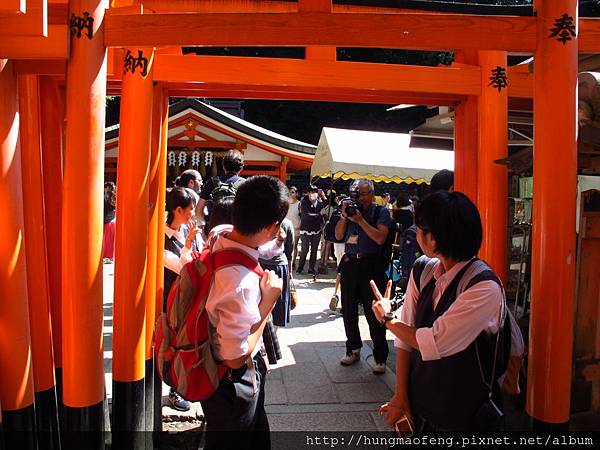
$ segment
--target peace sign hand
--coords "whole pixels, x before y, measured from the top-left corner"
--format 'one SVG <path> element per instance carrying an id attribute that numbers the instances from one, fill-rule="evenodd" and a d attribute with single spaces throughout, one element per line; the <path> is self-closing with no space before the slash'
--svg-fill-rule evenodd
<path id="1" fill-rule="evenodd" d="M 391 296 L 392 280 L 388 281 L 385 292 L 385 296 L 382 296 L 377 286 L 373 280 L 371 280 L 370 283 L 371 288 L 375 296 L 375 300 L 373 300 L 372 304 L 372 308 L 375 315 L 378 321 L 382 320 L 385 314 L 391 312 Z"/>

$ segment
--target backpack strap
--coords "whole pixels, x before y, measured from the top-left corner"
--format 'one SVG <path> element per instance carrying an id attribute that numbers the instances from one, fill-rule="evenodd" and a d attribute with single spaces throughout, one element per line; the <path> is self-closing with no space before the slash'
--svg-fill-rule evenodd
<path id="1" fill-rule="evenodd" d="M 377 222 L 382 206 L 381 206 L 377 204 L 373 204 L 374 208 L 372 208 L 371 213 L 369 219 L 365 218 L 369 224 L 370 225 L 376 228 L 377 228 Z"/>
<path id="2" fill-rule="evenodd" d="M 219 250 L 212 253 L 214 266 L 215 271 L 228 266 L 242 266 L 255 273 L 261 278 L 264 273 L 264 271 L 258 262 L 249 255 L 241 250 L 233 249 L 222 249 L 224 250 Z"/>
<path id="3" fill-rule="evenodd" d="M 237 190 L 246 180 L 245 178 L 241 177 L 240 177 L 233 183 L 232 187 L 237 191 Z"/>

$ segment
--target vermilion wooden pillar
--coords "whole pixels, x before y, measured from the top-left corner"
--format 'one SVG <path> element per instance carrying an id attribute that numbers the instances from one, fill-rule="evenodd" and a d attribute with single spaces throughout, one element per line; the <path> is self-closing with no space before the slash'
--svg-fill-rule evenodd
<path id="1" fill-rule="evenodd" d="M 161 131 L 157 173 L 158 187 L 157 210 L 162 213 L 160 224 L 157 230 L 157 234 L 156 238 L 157 242 L 156 277 L 156 304 L 155 309 L 157 315 L 163 310 L 164 287 L 164 242 L 165 238 L 164 229 L 164 214 L 166 207 L 167 152 L 168 134 L 169 102 L 169 95 L 168 91 L 165 87 L 161 92 Z M 162 396 L 162 383 L 155 370 L 154 377 L 154 403 L 155 407 L 154 420 L 154 431 L 162 431 L 162 421 L 160 404 Z"/>
<path id="2" fill-rule="evenodd" d="M 47 76 L 39 77 L 42 151 L 42 161 L 45 215 L 45 227 L 46 251 L 48 266 L 48 277 L 52 331 L 52 336 L 57 396 L 60 418 L 62 406 L 62 325 L 61 302 L 61 249 L 63 170 L 63 152 L 64 98 L 61 94 L 56 80 Z"/>
<path id="3" fill-rule="evenodd" d="M 14 436 L 20 440 L 11 444 L 15 448 L 36 449 L 33 433 L 35 429 L 34 406 L 34 381 L 31 364 L 31 347 L 29 317 L 27 299 L 26 254 L 25 256 L 21 155 L 19 143 L 19 108 L 17 94 L 17 79 L 14 73 L 12 61 L 0 60 L 0 131 L 0 209 L 2 216 L 0 223 L 0 289 L 2 293 L 0 305 L 0 401 L 2 408 L 4 432 L 19 431 Z"/>
<path id="4" fill-rule="evenodd" d="M 477 191 L 478 171 L 477 167 L 479 140 L 479 121 L 478 112 L 479 108 L 478 97 L 474 96 L 468 96 L 455 108 L 454 149 L 455 160 L 454 169 L 454 190 L 462 192 L 468 196 L 475 203 L 477 203 Z M 476 51 L 462 51 L 457 54 L 457 62 L 474 65 L 478 65 L 478 56 Z"/>
<path id="5" fill-rule="evenodd" d="M 116 238 L 114 305 L 113 363 L 113 431 L 124 432 L 123 438 L 135 437 L 134 431 L 143 431 L 145 426 L 144 387 L 146 345 L 145 322 L 145 287 L 147 271 L 148 209 L 149 170 L 153 96 L 153 79 L 152 72 L 154 53 L 152 48 L 132 48 L 125 51 L 120 117 L 119 156 L 117 179 Z"/>
<path id="6" fill-rule="evenodd" d="M 153 431 L 155 412 L 160 414 L 161 408 L 154 408 L 154 388 L 153 341 L 154 325 L 156 320 L 157 292 L 156 284 L 157 268 L 157 252 L 163 250 L 158 248 L 158 230 L 163 230 L 164 210 L 159 207 L 159 180 L 161 136 L 162 125 L 163 91 L 162 85 L 155 84 L 153 92 L 152 119 L 149 172 L 149 208 L 147 246 L 147 268 L 145 295 L 146 326 L 145 341 L 145 431 Z"/>
<path id="7" fill-rule="evenodd" d="M 79 18 L 83 28 L 71 28 L 70 57 L 67 63 L 66 94 L 66 143 L 64 163 L 62 242 L 63 393 L 65 426 L 67 431 L 85 431 L 85 444 L 71 444 L 94 448 L 104 448 L 103 430 L 104 426 L 103 401 L 105 392 L 103 358 L 103 283 L 101 254 L 103 229 L 103 183 L 105 140 L 106 52 L 102 23 L 109 0 L 71 0 L 69 4 L 69 16 Z M 70 438 L 77 436 L 67 433 Z"/>
<path id="8" fill-rule="evenodd" d="M 577 0 L 540 0 L 535 3 L 538 24 L 534 76 L 534 113 L 533 218 L 531 308 L 528 372 L 527 412 L 533 417 L 535 426 L 542 428 L 564 425 L 569 421 L 575 296 L 576 238 L 575 232 L 577 179 L 577 93 L 578 43 L 576 33 L 578 14 Z"/>
<path id="9" fill-rule="evenodd" d="M 46 251 L 44 194 L 42 164 L 40 122 L 40 102 L 38 78 L 36 75 L 20 75 L 19 80 L 19 109 L 23 119 L 20 124 L 20 139 L 21 143 L 24 209 L 25 241 L 27 264 L 27 280 L 35 395 L 36 422 L 38 430 L 48 433 L 48 438 L 40 442 L 43 448 L 59 449 L 58 428 L 58 421 L 52 343 L 52 329 L 50 311 L 49 284 Z"/>
<path id="10" fill-rule="evenodd" d="M 286 184 L 287 182 L 287 165 L 289 161 L 289 157 L 285 156 L 281 159 L 279 170 L 279 177 L 282 183 Z"/>
<path id="11" fill-rule="evenodd" d="M 488 262 L 504 283 L 506 282 L 507 260 L 507 218 L 508 196 L 508 176 L 506 166 L 497 164 L 493 161 L 506 157 L 508 153 L 508 118 L 507 71 L 507 53 L 496 51 L 479 51 L 479 63 L 481 68 L 482 86 L 478 109 L 479 139 L 477 163 L 477 205 L 481 216 L 483 228 L 483 241 L 479 256 Z"/>

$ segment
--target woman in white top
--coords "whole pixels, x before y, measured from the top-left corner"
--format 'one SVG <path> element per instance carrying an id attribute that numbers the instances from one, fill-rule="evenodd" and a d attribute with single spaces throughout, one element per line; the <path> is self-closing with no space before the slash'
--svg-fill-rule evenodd
<path id="1" fill-rule="evenodd" d="M 291 270 L 295 264 L 300 236 L 300 216 L 298 194 L 298 188 L 292 185 L 289 189 L 289 208 L 286 217 L 292 223 L 294 231 L 293 252 L 291 260 Z"/>

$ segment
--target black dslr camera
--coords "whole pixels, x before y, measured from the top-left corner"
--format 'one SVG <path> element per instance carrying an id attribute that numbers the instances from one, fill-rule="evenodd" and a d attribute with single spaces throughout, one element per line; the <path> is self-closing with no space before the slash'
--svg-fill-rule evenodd
<path id="1" fill-rule="evenodd" d="M 347 216 L 351 217 L 357 214 L 358 210 L 362 212 L 362 208 L 360 204 L 358 202 L 359 197 L 359 193 L 358 190 L 353 190 L 351 191 L 350 192 L 350 203 L 347 204 L 346 208 L 346 212 Z"/>

